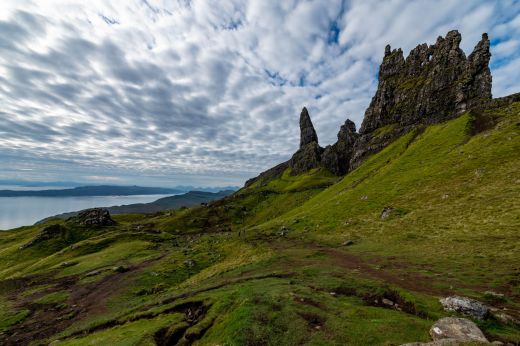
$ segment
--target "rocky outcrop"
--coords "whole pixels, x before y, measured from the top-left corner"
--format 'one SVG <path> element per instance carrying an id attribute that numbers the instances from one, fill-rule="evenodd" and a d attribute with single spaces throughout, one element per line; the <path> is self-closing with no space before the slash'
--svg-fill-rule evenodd
<path id="1" fill-rule="evenodd" d="M 259 180 L 265 182 L 280 175 L 290 166 L 292 174 L 299 174 L 318 167 L 323 167 L 338 175 L 344 175 L 357 167 L 369 156 L 381 150 L 397 138 L 414 129 L 420 130 L 427 125 L 441 122 L 455 117 L 468 110 L 493 105 L 495 100 L 491 100 L 491 88 L 492 78 L 489 65 L 491 55 L 489 38 L 485 33 L 468 58 L 460 47 L 461 37 L 459 31 L 451 31 L 444 37 L 439 37 L 434 45 L 424 43 L 411 50 L 410 54 L 405 58 L 401 49 L 392 50 L 390 46 L 386 46 L 383 60 L 379 70 L 378 88 L 367 109 L 358 135 L 353 121 L 347 120 L 338 133 L 338 142 L 321 149 L 318 143 L 318 138 L 307 109 L 304 107 L 300 115 L 300 147 L 290 160 L 248 181 L 246 187 Z M 501 103 L 513 102 L 517 97 L 501 101 Z"/>
<path id="2" fill-rule="evenodd" d="M 460 48 L 461 36 L 458 31 L 450 31 L 445 38 L 439 37 L 434 45 L 422 44 L 413 49 L 405 60 L 401 49 L 391 50 L 390 46 L 386 46 L 383 61 L 380 67 L 378 89 L 367 110 L 360 130 L 361 138 L 356 144 L 350 164 L 352 168 L 359 166 L 367 156 L 380 150 L 392 140 L 420 124 L 431 124 L 441 122 L 454 117 L 486 100 L 491 99 L 491 75 L 489 67 L 490 53 L 488 35 L 483 33 L 482 38 L 468 58 Z M 383 131 L 387 136 L 378 136 Z"/>
<path id="3" fill-rule="evenodd" d="M 481 320 L 485 318 L 489 312 L 489 308 L 480 302 L 476 300 L 465 297 L 457 296 L 451 296 L 439 300 L 445 311 L 451 311 L 460 313 L 473 318 Z"/>
<path id="4" fill-rule="evenodd" d="M 347 173 L 349 169 L 349 164 L 355 143 L 358 137 L 356 130 L 355 125 L 351 120 L 347 119 L 337 135 L 338 139 L 336 143 L 325 148 L 320 147 L 318 143 L 318 139 L 307 109 L 304 107 L 300 116 L 300 149 L 294 154 L 289 162 L 291 169 L 291 173 L 295 175 L 320 167 L 324 167 L 336 175 L 343 175 Z"/>
<path id="5" fill-rule="evenodd" d="M 114 225 L 115 221 L 111 217 L 109 211 L 105 208 L 93 208 L 91 209 L 87 209 L 80 212 L 75 217 L 71 218 L 72 220 L 80 225 L 85 226 L 95 226 L 97 227 Z"/>
<path id="6" fill-rule="evenodd" d="M 322 165 L 336 175 L 345 175 L 349 170 L 349 163 L 353 152 L 354 146 L 359 136 L 356 131 L 356 126 L 351 120 L 347 119 L 341 127 L 337 137 L 338 139 L 336 143 L 325 148 L 322 157 Z"/>

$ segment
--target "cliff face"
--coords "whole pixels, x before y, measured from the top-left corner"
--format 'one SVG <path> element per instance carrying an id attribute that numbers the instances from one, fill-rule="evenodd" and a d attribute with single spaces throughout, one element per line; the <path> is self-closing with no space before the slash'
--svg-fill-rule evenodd
<path id="1" fill-rule="evenodd" d="M 439 37 L 434 45 L 421 44 L 412 50 L 405 60 L 401 49 L 393 50 L 388 45 L 385 49 L 385 54 L 380 68 L 378 89 L 367 110 L 360 130 L 361 138 L 356 144 L 350 164 L 352 168 L 359 166 L 366 156 L 378 151 L 389 142 L 414 126 L 441 122 L 454 117 L 485 100 L 491 99 L 491 85 L 492 79 L 489 67 L 490 55 L 488 34 L 483 34 L 482 38 L 468 58 L 460 48 L 461 35 L 456 31 L 450 31 L 445 38 Z M 375 134 L 385 132 L 382 139 Z"/>
<path id="2" fill-rule="evenodd" d="M 368 156 L 381 150 L 395 139 L 415 127 L 441 122 L 457 116 L 469 109 L 491 100 L 491 87 L 492 79 L 489 67 L 490 55 L 490 43 L 486 33 L 467 58 L 460 48 L 461 36 L 458 31 L 449 31 L 445 38 L 439 37 L 434 45 L 421 44 L 412 50 L 405 60 L 401 49 L 392 50 L 390 46 L 386 46 L 383 61 L 380 66 L 378 88 L 365 114 L 359 133 L 356 132 L 355 124 L 348 119 L 340 129 L 337 142 L 324 148 L 319 146 L 318 139 L 307 109 L 304 107 L 300 115 L 300 147 L 290 160 L 275 167 L 248 181 L 246 186 L 259 179 L 266 181 L 280 174 L 290 166 L 292 174 L 299 174 L 318 167 L 323 167 L 338 175 L 344 175 L 361 164 Z"/>

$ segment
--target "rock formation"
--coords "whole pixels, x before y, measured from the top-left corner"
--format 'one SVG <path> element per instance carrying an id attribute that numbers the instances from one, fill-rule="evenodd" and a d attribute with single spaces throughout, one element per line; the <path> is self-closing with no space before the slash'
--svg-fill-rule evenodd
<path id="1" fill-rule="evenodd" d="M 83 226 L 107 226 L 114 225 L 115 221 L 111 217 L 109 211 L 105 208 L 94 208 L 88 209 L 82 211 L 78 213 L 78 215 L 72 218 L 74 221 Z"/>
<path id="2" fill-rule="evenodd" d="M 314 168 L 322 167 L 326 168 L 336 175 L 343 175 L 347 173 L 349 168 L 349 163 L 358 134 L 356 132 L 355 124 L 351 121 L 347 119 L 344 125 L 342 125 L 338 135 L 338 139 L 335 144 L 327 146 L 325 149 L 319 146 L 318 139 L 307 109 L 304 107 L 300 116 L 300 149 L 294 154 L 289 162 L 291 169 L 291 174 L 299 174 L 310 170 Z"/>
<path id="3" fill-rule="evenodd" d="M 487 34 L 483 34 L 481 40 L 475 47 L 473 52 L 467 57 L 460 48 L 461 34 L 456 30 L 448 32 L 445 38 L 439 37 L 434 45 L 421 44 L 414 48 L 405 60 L 401 49 L 392 50 L 390 46 L 386 46 L 383 61 L 380 66 L 378 88 L 367 109 L 358 135 L 353 121 L 347 120 L 338 133 L 338 142 L 321 149 L 318 143 L 318 139 L 307 109 L 304 107 L 300 115 L 300 147 L 290 160 L 275 167 L 248 181 L 246 187 L 258 181 L 265 183 L 279 176 L 290 166 L 292 174 L 299 174 L 321 166 L 338 175 L 344 175 L 361 164 L 368 156 L 379 151 L 403 134 L 417 127 L 441 122 L 455 117 L 468 110 L 491 101 L 491 85 L 492 79 L 489 67 L 490 54 L 490 44 Z"/>
<path id="4" fill-rule="evenodd" d="M 337 175 L 345 175 L 349 170 L 349 165 L 352 155 L 354 147 L 359 135 L 357 134 L 355 124 L 351 120 L 347 119 L 337 135 L 338 139 L 336 143 L 325 148 L 322 157 L 322 165 L 328 169 L 333 173 Z"/>
<path id="5" fill-rule="evenodd" d="M 304 107 L 301 112 L 300 117 L 300 146 L 298 151 L 294 154 L 289 162 L 289 166 L 292 168 L 291 173 L 295 175 L 311 170 L 311 169 L 319 167 L 321 160 L 321 154 L 323 150 L 318 144 L 318 138 L 307 109 Z"/>
<path id="6" fill-rule="evenodd" d="M 383 61 L 380 67 L 378 89 L 365 113 L 364 119 L 360 129 L 360 139 L 357 143 L 350 164 L 352 168 L 356 167 L 369 155 L 380 150 L 393 140 L 417 125 L 438 123 L 452 118 L 483 101 L 491 99 L 491 82 L 489 40 L 487 34 L 483 34 L 482 38 L 468 58 L 460 48 L 461 34 L 457 31 L 450 31 L 445 38 L 439 37 L 434 45 L 421 44 L 412 50 L 405 60 L 401 49 L 391 50 L 390 45 L 386 46 Z M 382 132 L 386 136 L 379 136 Z"/>
<path id="7" fill-rule="evenodd" d="M 303 149 L 307 145 L 313 143 L 313 142 L 318 143 L 318 138 L 315 130 L 306 107 L 301 110 L 299 125 L 300 123 L 300 149 Z"/>

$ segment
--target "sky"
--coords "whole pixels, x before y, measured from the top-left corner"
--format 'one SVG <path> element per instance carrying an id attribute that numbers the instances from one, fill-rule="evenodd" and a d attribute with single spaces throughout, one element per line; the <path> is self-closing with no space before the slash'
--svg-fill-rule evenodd
<path id="1" fill-rule="evenodd" d="M 420 43 L 433 44 L 438 36 L 456 28 L 462 35 L 461 46 L 468 56 L 485 31 L 490 34 L 492 55 L 493 97 L 499 97 L 520 91 L 520 1 L 396 0 L 381 1 L 297 0 L 175 0 L 45 1 L 1 0 L 0 5 L 0 178 L 33 181 L 64 181 L 161 186 L 187 185 L 208 186 L 242 185 L 245 180 L 289 158 L 299 145 L 299 114 L 303 105 L 308 108 L 322 146 L 335 142 L 340 125 L 348 118 L 360 126 L 364 112 L 376 90 L 378 69 L 386 43 L 406 53 Z"/>

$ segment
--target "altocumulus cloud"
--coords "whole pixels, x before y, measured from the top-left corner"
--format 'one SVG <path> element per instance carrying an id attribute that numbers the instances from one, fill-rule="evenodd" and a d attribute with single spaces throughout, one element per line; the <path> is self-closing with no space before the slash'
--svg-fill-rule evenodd
<path id="1" fill-rule="evenodd" d="M 421 42 L 431 43 L 451 29 L 458 29 L 463 35 L 462 47 L 468 54 L 485 31 L 492 37 L 494 97 L 519 91 L 520 67 L 520 3 L 516 1 L 418 1 L 402 0 L 380 1 L 343 1 L 339 0 L 279 1 L 184 0 L 172 1 L 132 0 L 110 1 L 3 1 L 0 5 L 0 173 L 2 177 L 47 180 L 100 180 L 157 184 L 175 183 L 214 184 L 240 184 L 245 179 L 289 157 L 298 144 L 297 116 L 303 104 L 309 108 L 323 145 L 333 142 L 340 124 L 348 117 L 359 125 L 377 84 L 377 70 L 386 44 L 408 51 Z"/>

